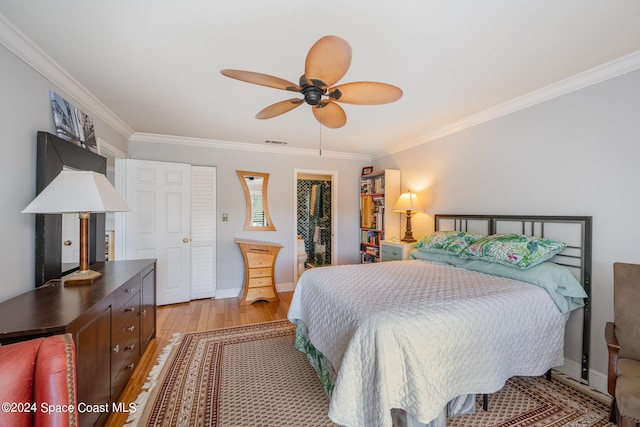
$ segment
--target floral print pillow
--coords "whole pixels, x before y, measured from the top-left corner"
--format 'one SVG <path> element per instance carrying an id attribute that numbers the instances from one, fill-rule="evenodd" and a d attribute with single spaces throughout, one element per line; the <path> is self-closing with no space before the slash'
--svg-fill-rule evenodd
<path id="1" fill-rule="evenodd" d="M 471 232 L 451 231 L 437 231 L 430 235 L 422 238 L 414 245 L 414 248 L 422 252 L 448 254 L 458 254 L 471 244 L 485 237 L 485 235 Z"/>
<path id="2" fill-rule="evenodd" d="M 567 244 L 550 239 L 533 237 L 515 234 L 496 234 L 475 242 L 464 249 L 460 255 L 461 257 L 466 258 L 480 259 L 522 269 L 526 269 L 548 260 L 565 248 Z"/>

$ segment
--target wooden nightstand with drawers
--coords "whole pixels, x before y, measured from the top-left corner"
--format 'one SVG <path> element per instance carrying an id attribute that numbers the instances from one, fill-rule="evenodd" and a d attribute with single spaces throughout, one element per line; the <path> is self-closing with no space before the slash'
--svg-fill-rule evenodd
<path id="1" fill-rule="evenodd" d="M 258 300 L 271 301 L 278 301 L 279 299 L 275 286 L 274 275 L 274 267 L 277 255 L 282 246 L 277 243 L 258 241 L 237 238 L 236 242 L 240 247 L 245 263 L 245 271 L 244 292 L 239 304 L 250 304 Z"/>
<path id="2" fill-rule="evenodd" d="M 382 262 L 387 261 L 401 260 L 405 260 L 409 258 L 409 254 L 413 246 L 413 243 L 395 242 L 388 240 L 382 240 L 380 248 L 380 256 Z"/>

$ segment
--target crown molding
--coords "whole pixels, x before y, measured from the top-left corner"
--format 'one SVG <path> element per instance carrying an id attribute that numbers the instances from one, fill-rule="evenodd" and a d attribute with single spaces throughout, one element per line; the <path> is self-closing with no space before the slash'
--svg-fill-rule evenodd
<path id="1" fill-rule="evenodd" d="M 316 157 L 320 155 L 318 150 L 288 147 L 263 146 L 259 144 L 231 142 L 182 137 L 136 133 L 116 115 L 0 13 L 0 43 L 39 73 L 66 92 L 84 108 L 105 122 L 125 138 L 133 141 L 193 145 L 232 150 L 266 152 L 299 156 Z M 627 73 L 640 69 L 640 50 L 578 74 L 472 115 L 466 117 L 445 127 L 439 128 L 402 143 L 394 145 L 392 149 L 374 153 L 370 155 L 330 151 L 322 151 L 322 156 L 329 158 L 371 161 L 424 144 L 552 99 Z"/>
<path id="2" fill-rule="evenodd" d="M 394 154 L 422 144 L 430 142 L 480 124 L 505 116 L 512 113 L 547 101 L 619 76 L 640 69 L 640 50 L 552 84 L 464 118 L 447 126 L 434 130 L 419 137 L 395 146 L 390 150 L 386 151 L 386 154 Z"/>
<path id="3" fill-rule="evenodd" d="M 66 92 L 85 110 L 104 121 L 120 134 L 127 139 L 135 132 L 91 93 L 39 47 L 4 17 L 0 13 L 0 43 L 31 67 L 57 86 Z"/>
<path id="4" fill-rule="evenodd" d="M 257 152 L 296 156 L 311 157 L 320 157 L 346 160 L 371 161 L 371 156 L 363 154 L 323 150 L 320 155 L 319 150 L 313 149 L 282 146 L 264 145 L 252 143 L 213 140 L 207 139 L 175 136 L 145 133 L 134 133 L 129 140 L 130 143 L 150 143 L 200 147 L 221 149 L 225 150 Z"/>

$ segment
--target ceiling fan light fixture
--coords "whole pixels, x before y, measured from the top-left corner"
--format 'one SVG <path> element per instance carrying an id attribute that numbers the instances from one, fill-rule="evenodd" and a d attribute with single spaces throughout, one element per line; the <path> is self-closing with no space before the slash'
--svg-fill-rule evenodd
<path id="1" fill-rule="evenodd" d="M 305 102 L 310 105 L 317 105 L 322 99 L 322 97 L 326 91 L 324 91 L 314 86 L 304 86 L 301 91 L 304 96 Z"/>

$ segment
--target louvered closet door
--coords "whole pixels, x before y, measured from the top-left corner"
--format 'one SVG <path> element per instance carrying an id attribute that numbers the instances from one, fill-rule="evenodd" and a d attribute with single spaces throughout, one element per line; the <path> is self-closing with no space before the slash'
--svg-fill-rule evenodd
<path id="1" fill-rule="evenodd" d="M 216 181 L 216 167 L 192 166 L 191 171 L 191 299 L 211 298 L 215 297 L 216 285 L 216 201 L 215 195 Z"/>

